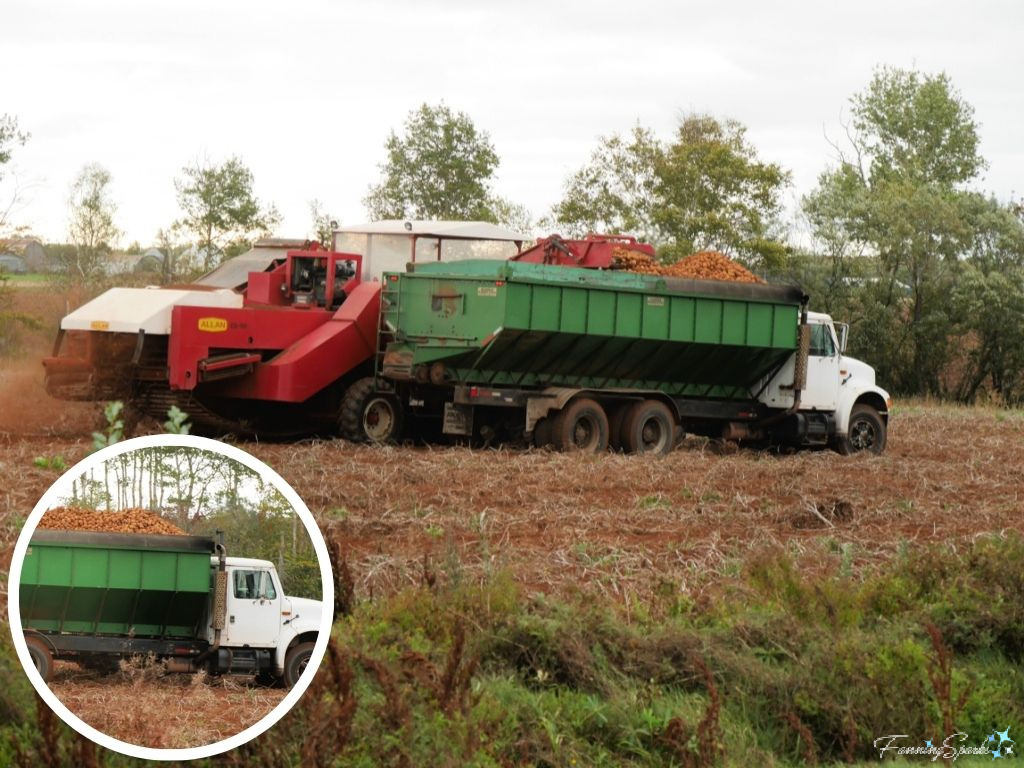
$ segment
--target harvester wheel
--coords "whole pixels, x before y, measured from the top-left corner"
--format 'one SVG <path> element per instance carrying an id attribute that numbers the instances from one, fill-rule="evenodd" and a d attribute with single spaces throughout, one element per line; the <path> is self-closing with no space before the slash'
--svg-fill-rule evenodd
<path id="1" fill-rule="evenodd" d="M 397 441 L 401 435 L 403 418 L 399 402 L 393 395 L 386 393 L 375 393 L 367 402 L 363 410 L 362 423 L 362 430 L 365 438 L 374 443 L 391 443 Z"/>
<path id="2" fill-rule="evenodd" d="M 843 455 L 849 455 L 854 453 L 867 452 L 877 455 L 882 453 L 886 444 L 886 425 L 877 411 L 869 405 L 855 405 L 851 412 L 847 435 L 838 438 L 835 445 L 836 450 Z"/>
<path id="3" fill-rule="evenodd" d="M 579 451 L 591 453 L 598 453 L 607 450 L 609 427 L 606 413 L 597 402 L 588 398 L 581 398 L 572 401 L 559 412 L 552 425 L 552 441 L 556 449 L 563 451 Z"/>
<path id="4" fill-rule="evenodd" d="M 401 407 L 397 399 L 393 394 L 378 392 L 374 378 L 367 377 L 359 380 L 350 386 L 343 397 L 338 422 L 340 434 L 345 438 L 354 442 L 393 442 L 400 437 L 403 423 Z"/>
<path id="5" fill-rule="evenodd" d="M 51 651 L 45 642 L 37 636 L 33 635 L 27 635 L 25 639 L 31 659 L 44 682 L 47 682 L 51 678 L 53 667 L 53 659 Z"/>
<path id="6" fill-rule="evenodd" d="M 291 688 L 296 684 L 309 663 L 315 644 L 309 642 L 296 645 L 287 652 L 284 665 L 284 669 L 283 682 L 287 688 Z"/>
<path id="7" fill-rule="evenodd" d="M 669 408 L 662 402 L 655 400 L 646 400 L 631 406 L 622 423 L 622 443 L 625 450 L 630 453 L 650 453 L 663 456 L 671 451 L 675 443 L 675 420 Z"/>

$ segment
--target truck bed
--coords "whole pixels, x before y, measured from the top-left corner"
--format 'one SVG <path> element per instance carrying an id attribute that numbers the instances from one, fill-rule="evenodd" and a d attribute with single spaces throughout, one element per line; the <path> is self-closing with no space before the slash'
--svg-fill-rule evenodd
<path id="1" fill-rule="evenodd" d="M 381 371 L 393 379 L 412 378 L 436 362 L 444 366 L 447 380 L 454 383 L 528 387 L 535 386 L 658 389 L 674 397 L 747 397 L 751 386 L 783 363 L 797 347 L 799 316 L 805 297 L 797 287 L 672 278 L 623 272 L 510 262 L 470 261 L 415 266 L 411 272 L 385 275 L 384 324 L 393 334 Z"/>
<path id="2" fill-rule="evenodd" d="M 24 628 L 47 632 L 162 638 L 196 638 L 202 628 L 210 595 L 212 538 L 188 536 L 122 534 L 38 529 L 33 535 L 22 568 L 20 587 L 21 622 Z"/>

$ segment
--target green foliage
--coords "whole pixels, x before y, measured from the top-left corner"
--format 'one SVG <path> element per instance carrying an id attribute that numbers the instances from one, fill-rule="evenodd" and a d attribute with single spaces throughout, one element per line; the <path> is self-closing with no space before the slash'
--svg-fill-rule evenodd
<path id="1" fill-rule="evenodd" d="M 44 325 L 37 316 L 14 310 L 14 288 L 10 284 L 10 276 L 0 267 L 0 357 L 12 355 L 20 349 L 22 342 L 21 333 L 27 330 L 40 330 Z"/>
<path id="2" fill-rule="evenodd" d="M 745 127 L 735 120 L 718 120 L 708 115 L 691 115 L 681 121 L 675 142 L 669 146 L 658 169 L 657 190 L 660 204 L 653 217 L 662 233 L 669 238 L 678 256 L 701 250 L 717 250 L 768 268 L 776 267 L 786 255 L 784 246 L 768 230 L 780 209 L 779 196 L 791 177 L 777 164 L 760 162 L 754 147 L 747 141 Z"/>
<path id="3" fill-rule="evenodd" d="M 21 132 L 18 127 L 17 117 L 4 113 L 0 118 L 0 179 L 3 178 L 4 166 L 11 161 L 14 146 L 23 146 L 29 138 L 29 134 Z"/>
<path id="4" fill-rule="evenodd" d="M 627 139 L 616 134 L 602 139 L 586 165 L 567 180 L 563 199 L 552 211 L 557 223 L 576 236 L 594 230 L 634 233 L 659 245 L 659 255 L 666 260 L 674 260 L 698 250 L 718 250 L 765 268 L 777 268 L 787 251 L 772 229 L 780 209 L 779 195 L 789 182 L 789 174 L 776 164 L 761 162 L 745 137 L 746 128 L 734 120 L 720 120 L 708 115 L 691 115 L 682 119 L 673 142 L 663 143 L 649 130 L 637 125 Z"/>
<path id="5" fill-rule="evenodd" d="M 164 432 L 168 434 L 185 435 L 189 434 L 191 426 L 188 422 L 188 414 L 181 410 L 176 405 L 172 405 L 167 414 L 168 420 L 163 423 Z"/>
<path id="6" fill-rule="evenodd" d="M 332 247 L 334 230 L 337 225 L 337 218 L 333 216 L 328 212 L 323 209 L 323 205 L 321 201 L 316 198 L 308 202 L 312 225 L 313 239 L 326 249 Z"/>
<path id="7" fill-rule="evenodd" d="M 65 261 L 60 262 L 67 273 L 77 279 L 87 279 L 99 276 L 104 270 L 104 263 L 120 233 L 114 223 L 116 207 L 110 196 L 111 174 L 99 164 L 92 163 L 83 167 L 71 186 L 68 202 L 69 214 L 68 233 L 74 247 L 73 254 Z"/>
<path id="8" fill-rule="evenodd" d="M 628 233 L 649 241 L 657 241 L 660 235 L 652 217 L 660 202 L 657 196 L 658 171 L 667 148 L 649 129 L 636 125 L 627 138 L 616 134 L 602 138 L 586 164 L 566 181 L 563 199 L 552 210 L 557 225 L 567 227 L 566 235 L 582 236 L 589 232 Z"/>
<path id="9" fill-rule="evenodd" d="M 467 114 L 453 111 L 445 105 L 431 106 L 425 103 L 406 117 L 403 136 L 391 133 L 385 145 L 388 159 L 381 165 L 382 181 L 371 189 L 364 202 L 371 217 L 377 219 L 414 219 L 495 220 L 490 187 L 499 159 L 487 133 L 478 130 Z"/>
<path id="10" fill-rule="evenodd" d="M 104 416 L 106 424 L 103 430 L 92 433 L 93 447 L 93 452 L 97 451 L 121 441 L 124 436 L 124 423 L 121 417 L 124 405 L 121 401 L 112 401 L 107 403 L 104 409 Z"/>
<path id="11" fill-rule="evenodd" d="M 33 461 L 33 465 L 39 468 L 61 472 L 67 469 L 67 463 L 63 456 L 57 455 L 51 457 L 41 456 L 37 456 Z"/>
<path id="12" fill-rule="evenodd" d="M 235 255 L 245 249 L 249 241 L 258 235 L 269 231 L 280 222 L 280 215 L 273 206 L 264 209 L 253 191 L 254 178 L 250 169 L 237 157 L 232 157 L 217 166 L 208 160 L 198 161 L 182 169 L 182 176 L 174 180 L 178 203 L 185 215 L 175 223 L 176 228 L 194 235 L 205 269 L 213 267 L 223 258 Z"/>
<path id="13" fill-rule="evenodd" d="M 913 71 L 885 68 L 877 71 L 866 89 L 851 99 L 850 148 L 840 150 L 838 167 L 821 175 L 817 189 L 803 199 L 803 209 L 819 247 L 830 260 L 833 285 L 853 280 L 856 288 L 845 297 L 826 291 L 827 302 L 848 311 L 858 345 L 890 388 L 910 394 L 952 395 L 972 401 L 986 383 L 1003 398 L 1012 402 L 1019 394 L 1017 344 L 999 339 L 998 322 L 1003 321 L 1002 335 L 1013 340 L 1018 323 L 1016 278 L 988 283 L 993 264 L 1020 263 L 1024 229 L 1013 208 L 964 189 L 984 169 L 972 107 L 963 100 L 946 75 L 926 75 Z M 983 306 L 975 291 L 981 290 L 991 300 Z M 858 261 L 874 272 L 855 268 Z M 966 365 L 956 359 L 967 356 Z"/>

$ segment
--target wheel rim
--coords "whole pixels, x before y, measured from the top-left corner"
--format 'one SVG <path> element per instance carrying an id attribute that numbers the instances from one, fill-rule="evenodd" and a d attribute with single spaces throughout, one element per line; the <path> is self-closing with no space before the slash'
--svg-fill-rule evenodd
<path id="1" fill-rule="evenodd" d="M 849 440 L 852 447 L 857 451 L 869 450 L 875 445 L 876 437 L 874 426 L 871 422 L 865 419 L 861 419 L 854 422 L 850 427 Z"/>
<path id="2" fill-rule="evenodd" d="M 385 398 L 375 398 L 369 402 L 364 410 L 363 423 L 364 431 L 369 439 L 376 442 L 383 441 L 389 438 L 393 433 L 395 421 L 395 413 L 392 403 Z"/>
<path id="3" fill-rule="evenodd" d="M 588 417 L 579 418 L 573 428 L 572 437 L 573 447 L 580 450 L 591 450 L 595 447 L 598 437 L 599 428 L 595 419 Z"/>
<path id="4" fill-rule="evenodd" d="M 667 430 L 661 420 L 657 418 L 652 417 L 645 420 L 642 425 L 640 435 L 641 452 L 659 452 L 664 450 L 667 437 Z"/>

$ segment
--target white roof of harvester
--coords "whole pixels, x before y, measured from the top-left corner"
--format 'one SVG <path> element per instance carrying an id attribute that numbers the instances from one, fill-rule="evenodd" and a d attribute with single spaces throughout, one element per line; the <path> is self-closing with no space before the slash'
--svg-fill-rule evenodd
<path id="1" fill-rule="evenodd" d="M 388 234 L 429 236 L 443 238 L 455 238 L 489 240 L 526 241 L 531 237 L 488 222 L 478 221 L 440 221 L 418 220 L 382 220 L 364 224 L 337 228 L 334 232 L 358 234 Z"/>
<path id="2" fill-rule="evenodd" d="M 64 317 L 60 327 L 65 330 L 85 330 L 130 333 L 135 334 L 141 330 L 150 335 L 169 335 L 172 308 L 178 304 L 216 308 L 242 307 L 242 295 L 230 290 L 195 290 L 152 287 L 148 288 L 113 288 Z"/>

